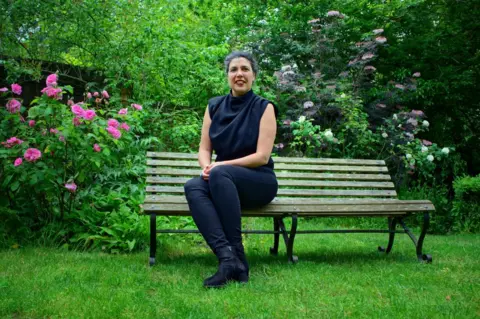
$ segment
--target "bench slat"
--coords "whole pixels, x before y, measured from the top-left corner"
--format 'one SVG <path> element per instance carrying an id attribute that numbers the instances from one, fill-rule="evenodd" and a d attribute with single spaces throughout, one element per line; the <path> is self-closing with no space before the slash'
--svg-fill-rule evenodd
<path id="1" fill-rule="evenodd" d="M 259 211 L 267 213 L 296 213 L 301 216 L 305 213 L 316 215 L 329 214 L 338 215 L 363 213 L 374 214 L 381 214 L 399 212 L 407 213 L 408 212 L 433 211 L 435 207 L 431 204 L 400 204 L 384 205 L 380 204 L 368 205 L 361 204 L 345 205 L 269 205 L 264 207 Z M 178 211 L 181 212 L 189 212 L 189 208 L 187 204 L 144 204 L 144 210 L 150 212 L 162 212 L 169 213 Z M 242 210 L 242 216 L 248 216 L 249 213 L 253 213 L 259 210 Z"/>
<path id="2" fill-rule="evenodd" d="M 301 157 L 303 158 L 295 157 L 273 157 L 273 161 L 276 163 L 300 163 L 323 164 L 328 164 L 351 165 L 374 165 L 372 166 L 381 165 L 385 165 L 385 162 L 382 160 L 360 159 L 351 159 L 329 158 L 309 158 Z M 174 159 L 188 159 L 197 160 L 197 154 L 193 153 L 185 153 L 163 152 L 147 152 L 147 157 L 155 159 L 155 158 Z M 213 154 L 212 158 L 214 159 L 217 157 Z"/>
<path id="3" fill-rule="evenodd" d="M 268 205 L 322 205 L 326 204 L 333 205 L 342 205 L 365 204 L 381 204 L 385 205 L 396 204 L 430 204 L 431 202 L 427 200 L 400 200 L 396 199 L 370 198 L 367 199 L 363 198 L 301 198 L 297 197 L 293 198 L 289 197 L 277 197 Z M 186 204 L 187 202 L 185 196 L 153 195 L 147 195 L 144 202 L 150 204 L 154 203 L 173 204 L 175 203 L 180 204 Z"/>
<path id="4" fill-rule="evenodd" d="M 398 194 L 393 190 L 345 190 L 341 189 L 337 190 L 336 189 L 324 190 L 300 189 L 278 189 L 278 195 L 305 196 L 342 196 L 375 197 L 394 197 Z M 184 193 L 184 189 L 183 186 L 147 186 L 146 189 L 147 193 Z"/>
<path id="5" fill-rule="evenodd" d="M 317 187 L 340 187 L 363 188 L 379 188 L 394 189 L 394 184 L 391 182 L 371 182 L 329 181 L 287 180 L 282 179 L 278 179 L 279 186 L 294 186 Z M 183 177 L 166 177 L 148 176 L 145 182 L 152 184 L 184 184 L 191 178 Z"/>
<path id="6" fill-rule="evenodd" d="M 381 166 L 345 166 L 323 165 L 293 165 L 280 163 L 280 164 L 275 165 L 275 169 L 282 170 L 294 170 L 321 171 L 354 172 L 367 172 L 388 173 L 387 167 Z M 180 167 L 198 167 L 198 163 L 195 161 L 185 161 L 181 160 L 177 161 L 163 160 L 155 160 L 147 159 L 147 166 L 157 166 Z"/>
<path id="7" fill-rule="evenodd" d="M 390 181 L 391 177 L 387 174 L 352 174 L 330 173 L 310 173 L 296 172 L 280 171 L 275 169 L 275 173 L 278 179 L 287 178 L 325 180 L 355 180 L 362 181 L 360 180 L 373 181 Z M 192 169 L 174 169 L 158 167 L 147 167 L 146 173 L 152 175 L 186 176 L 191 177 L 199 176 L 200 168 Z"/>
<path id="8" fill-rule="evenodd" d="M 386 174 L 357 174 L 313 173 L 293 172 L 283 171 L 279 171 L 275 170 L 275 173 L 278 179 L 285 178 L 310 179 L 331 180 L 359 180 L 376 181 L 374 180 L 383 181 L 387 181 L 391 180 L 390 176 Z M 146 173 L 152 175 L 163 175 L 180 176 L 197 177 L 200 171 L 200 168 L 194 169 L 175 169 L 156 167 L 147 167 Z"/>

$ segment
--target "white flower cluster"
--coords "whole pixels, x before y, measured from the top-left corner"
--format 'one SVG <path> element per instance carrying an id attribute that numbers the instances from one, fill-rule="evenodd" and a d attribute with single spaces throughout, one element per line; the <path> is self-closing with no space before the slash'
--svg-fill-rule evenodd
<path id="1" fill-rule="evenodd" d="M 306 118 L 305 116 L 300 116 L 298 120 L 299 123 L 301 123 L 305 122 Z"/>
<path id="2" fill-rule="evenodd" d="M 383 132 L 382 135 L 383 138 L 387 138 L 388 136 L 389 135 L 385 132 Z"/>
<path id="3" fill-rule="evenodd" d="M 422 124 L 424 127 L 429 127 L 429 125 L 430 125 L 428 121 L 424 120 Z"/>
<path id="4" fill-rule="evenodd" d="M 325 129 L 324 135 L 328 140 L 332 140 L 333 138 L 333 134 L 331 130 L 332 129 L 327 129 L 326 131 Z"/>
<path id="5" fill-rule="evenodd" d="M 443 153 L 447 155 L 448 155 L 450 151 L 449 148 L 445 147 L 440 151 Z"/>
<path id="6" fill-rule="evenodd" d="M 428 155 L 427 158 L 428 161 L 433 162 L 434 158 L 434 156 L 432 155 Z"/>

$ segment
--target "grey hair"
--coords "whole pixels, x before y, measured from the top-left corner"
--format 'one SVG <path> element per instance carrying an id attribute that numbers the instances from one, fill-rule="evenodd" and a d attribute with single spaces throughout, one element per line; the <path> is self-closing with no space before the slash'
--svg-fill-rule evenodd
<path id="1" fill-rule="evenodd" d="M 225 71 L 228 75 L 229 67 L 229 66 L 232 60 L 238 58 L 243 58 L 247 59 L 250 63 L 252 68 L 253 73 L 256 75 L 258 74 L 258 65 L 252 54 L 244 51 L 234 51 L 227 56 L 224 61 Z"/>

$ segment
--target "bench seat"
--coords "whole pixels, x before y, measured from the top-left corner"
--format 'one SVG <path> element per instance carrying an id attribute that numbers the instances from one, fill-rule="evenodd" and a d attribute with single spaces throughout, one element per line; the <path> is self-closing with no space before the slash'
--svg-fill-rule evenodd
<path id="1" fill-rule="evenodd" d="M 399 232 L 408 234 L 416 246 L 417 256 L 420 261 L 432 262 L 431 256 L 423 254 L 422 249 L 423 242 L 429 223 L 429 212 L 436 210 L 429 200 L 399 200 L 384 161 L 378 160 L 274 157 L 275 171 L 279 185 L 277 197 L 268 205 L 254 210 L 242 210 L 242 217 L 274 217 L 274 231 L 245 231 L 252 233 L 274 233 L 274 246 L 271 250 L 275 255 L 278 251 L 279 236 L 282 235 L 287 247 L 287 256 L 289 261 L 294 262 L 298 259 L 293 254 L 293 241 L 297 233 L 366 232 L 376 233 L 380 232 L 389 233 L 389 242 L 387 248 L 379 247 L 379 250 L 389 253 L 392 247 L 397 223 L 405 229 Z M 155 262 L 156 244 L 156 234 L 168 232 L 193 232 L 178 230 L 156 230 L 156 215 L 177 216 L 190 216 L 183 186 L 191 177 L 198 176 L 199 168 L 196 154 L 161 152 L 147 152 L 147 177 L 146 196 L 143 208 L 145 213 L 151 215 L 150 239 L 151 243 L 150 260 L 151 266 Z M 341 230 L 297 231 L 297 217 L 352 217 L 354 216 L 367 217 L 387 217 L 388 230 Z M 424 223 L 418 240 L 404 223 L 403 218 L 413 213 L 424 213 Z M 292 225 L 290 231 L 285 230 L 283 219 L 288 217 L 292 217 Z"/>

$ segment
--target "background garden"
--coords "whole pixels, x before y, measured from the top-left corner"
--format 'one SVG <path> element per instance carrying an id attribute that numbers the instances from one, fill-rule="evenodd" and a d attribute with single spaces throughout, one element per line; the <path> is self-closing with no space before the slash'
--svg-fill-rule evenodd
<path id="1" fill-rule="evenodd" d="M 202 116 L 209 98 L 229 92 L 222 64 L 225 56 L 233 50 L 248 50 L 257 58 L 261 69 L 253 91 L 277 103 L 280 111 L 274 155 L 382 159 L 387 162 L 401 199 L 430 199 L 437 209 L 432 218 L 431 233 L 445 235 L 475 233 L 480 230 L 480 85 L 480 4 L 475 0 L 293 1 L 144 0 L 64 1 L 0 0 L 0 243 L 4 251 L 37 245 L 116 253 L 144 251 L 148 244 L 148 219 L 142 215 L 146 150 L 197 152 Z M 193 227 L 190 218 L 163 218 L 161 222 L 177 228 Z M 323 222 L 333 225 L 341 223 L 350 227 L 363 227 L 372 221 L 346 219 Z M 182 241 L 198 242 L 198 237 L 180 237 Z"/>

